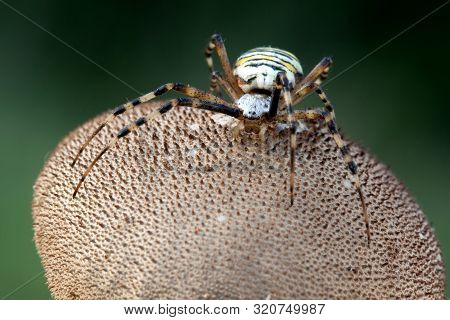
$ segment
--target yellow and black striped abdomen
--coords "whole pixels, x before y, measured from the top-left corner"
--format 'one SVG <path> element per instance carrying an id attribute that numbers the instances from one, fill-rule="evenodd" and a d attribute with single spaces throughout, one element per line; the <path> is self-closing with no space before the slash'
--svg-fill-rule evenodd
<path id="1" fill-rule="evenodd" d="M 298 59 L 291 53 L 284 50 L 268 47 L 259 47 L 246 52 L 239 57 L 235 64 L 234 74 L 244 81 L 240 81 L 240 85 L 244 92 L 248 92 L 253 89 L 257 89 L 272 90 L 273 84 L 277 74 L 281 72 L 286 73 L 288 80 L 295 86 L 295 79 L 303 74 L 302 68 Z"/>
<path id="2" fill-rule="evenodd" d="M 267 47 L 260 47 L 251 50 L 245 53 L 238 58 L 235 65 L 236 67 L 250 65 L 257 66 L 264 65 L 272 67 L 278 71 L 282 71 L 303 74 L 302 68 L 298 59 L 291 53 L 287 51 L 275 48 Z"/>

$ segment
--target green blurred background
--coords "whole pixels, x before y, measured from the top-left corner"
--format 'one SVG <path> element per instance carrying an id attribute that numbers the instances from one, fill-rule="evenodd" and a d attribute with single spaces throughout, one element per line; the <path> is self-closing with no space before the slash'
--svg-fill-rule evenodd
<path id="1" fill-rule="evenodd" d="M 234 60 L 243 51 L 261 45 L 271 45 L 292 51 L 299 57 L 305 70 L 310 70 L 324 55 L 332 55 L 335 61 L 330 78 L 351 65 L 356 61 L 430 12 L 445 1 L 398 2 L 370 1 L 246 1 L 232 2 L 206 1 L 197 3 L 172 1 L 148 2 L 131 1 L 120 3 L 108 1 L 10 1 L 8 3 L 141 92 L 148 91 L 165 82 L 178 81 L 207 89 L 209 77 L 202 52 L 212 32 L 220 32 L 224 36 L 230 58 Z M 3 4 L 0 0 L 0 65 L 1 151 L 0 162 L 0 298 L 19 299 L 50 299 L 44 276 L 38 275 L 42 268 L 33 241 L 31 212 L 32 186 L 48 156 L 63 137 L 79 125 L 99 113 L 136 96 L 135 92 L 47 34 Z M 450 235 L 446 232 L 450 219 L 450 106 L 448 100 L 448 81 L 450 49 L 450 5 L 447 5 L 327 85 L 326 90 L 336 106 L 338 122 L 348 137 L 363 145 L 391 168 L 400 180 L 404 182 L 425 212 L 435 229 L 441 244 L 447 264 L 450 258 Z M 11 294 L 17 288 L 36 275 L 35 280 Z M 318 106 L 317 100 L 308 100 Z"/>

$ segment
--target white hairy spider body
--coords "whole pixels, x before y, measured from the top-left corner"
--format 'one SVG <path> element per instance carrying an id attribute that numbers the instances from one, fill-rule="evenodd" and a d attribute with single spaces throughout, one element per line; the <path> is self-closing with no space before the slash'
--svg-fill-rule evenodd
<path id="1" fill-rule="evenodd" d="M 271 102 L 271 96 L 264 94 L 252 93 L 248 93 L 241 96 L 236 102 L 237 107 L 242 110 L 243 116 L 247 118 L 252 119 L 260 118 L 261 116 L 269 111 Z"/>

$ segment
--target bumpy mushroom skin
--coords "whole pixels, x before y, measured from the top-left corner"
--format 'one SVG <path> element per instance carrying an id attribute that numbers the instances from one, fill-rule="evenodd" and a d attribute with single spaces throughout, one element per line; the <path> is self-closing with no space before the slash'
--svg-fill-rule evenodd
<path id="1" fill-rule="evenodd" d="M 53 298 L 60 299 L 365 299 L 445 299 L 443 260 L 436 238 L 422 211 L 403 186 L 385 167 L 357 146 L 351 144 L 351 152 L 359 165 L 370 216 L 372 243 L 368 249 L 360 202 L 350 180 L 350 175 L 332 139 L 325 133 L 310 134 L 300 133 L 298 137 L 296 194 L 294 206 L 289 209 L 287 135 L 269 130 L 261 147 L 257 135 L 243 133 L 239 142 L 232 142 L 231 130 L 208 112 L 182 108 L 173 111 L 124 139 L 104 156 L 88 177 L 76 198 L 72 199 L 72 191 L 84 169 L 107 142 L 123 125 L 155 108 L 158 104 L 149 104 L 121 117 L 113 125 L 104 129 L 83 154 L 80 162 L 73 168 L 69 165 L 79 147 L 107 114 L 100 115 L 74 131 L 60 143 L 42 171 L 35 185 L 33 208 L 35 239 Z"/>

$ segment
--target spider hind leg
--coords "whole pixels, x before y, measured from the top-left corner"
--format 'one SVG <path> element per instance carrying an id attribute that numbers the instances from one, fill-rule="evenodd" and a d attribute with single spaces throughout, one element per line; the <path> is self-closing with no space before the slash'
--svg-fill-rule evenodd
<path id="1" fill-rule="evenodd" d="M 361 184 L 358 173 L 358 167 L 356 163 L 350 153 L 350 151 L 347 145 L 345 145 L 339 132 L 336 124 L 334 108 L 331 103 L 328 99 L 323 91 L 317 84 L 315 91 L 323 102 L 325 106 L 325 123 L 337 146 L 341 153 L 346 164 L 352 175 L 353 179 L 353 183 L 359 197 L 363 211 L 363 216 L 365 227 L 366 227 L 367 241 L 369 248 L 371 239 L 368 212 L 367 207 L 364 195 L 362 191 Z"/>
<path id="2" fill-rule="evenodd" d="M 358 194 L 361 204 L 364 222 L 366 229 L 368 248 L 370 245 L 371 237 L 367 205 L 365 199 L 358 174 L 358 168 L 349 151 L 349 148 L 344 144 L 341 136 L 338 131 L 336 123 L 334 108 L 322 89 L 319 84 L 322 80 L 326 79 L 331 63 L 331 58 L 324 58 L 302 81 L 294 90 L 294 103 L 297 103 L 303 100 L 309 93 L 314 92 L 317 94 L 322 101 L 325 107 L 324 116 L 325 123 L 343 157 L 346 164 L 353 177 L 353 184 Z"/>

